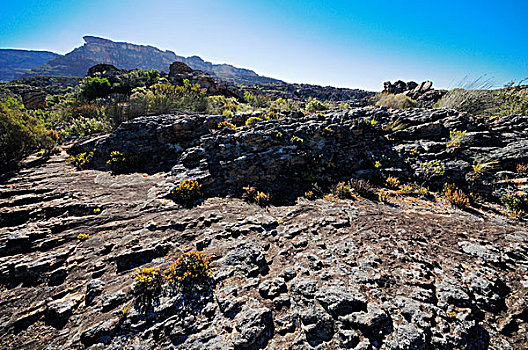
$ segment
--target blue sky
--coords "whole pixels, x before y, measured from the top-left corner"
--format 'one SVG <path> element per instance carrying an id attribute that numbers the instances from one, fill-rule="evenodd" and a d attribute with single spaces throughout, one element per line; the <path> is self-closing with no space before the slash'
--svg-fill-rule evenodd
<path id="1" fill-rule="evenodd" d="M 498 87 L 510 80 L 519 80 L 528 76 L 528 0 L 478 1 L 459 0 L 427 1 L 338 1 L 280 0 L 260 1 L 218 0 L 112 1 L 0 0 L 0 47 L 48 50 L 64 54 L 83 44 L 82 36 L 89 34 L 122 41 L 151 45 L 187 56 L 195 54 L 215 63 L 227 63 L 252 69 L 260 74 L 288 81 L 380 90 L 385 80 L 433 80 L 438 88 L 453 88 L 468 75 L 470 80 L 486 74 Z"/>

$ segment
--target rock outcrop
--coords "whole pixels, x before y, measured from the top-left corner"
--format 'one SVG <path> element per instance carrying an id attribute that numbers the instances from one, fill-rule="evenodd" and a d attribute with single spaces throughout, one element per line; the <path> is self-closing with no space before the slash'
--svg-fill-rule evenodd
<path id="1" fill-rule="evenodd" d="M 498 201 L 507 194 L 516 191 L 523 175 L 515 173 L 517 164 L 528 163 L 528 118 L 514 115 L 492 119 L 472 116 L 452 110 L 437 110 L 415 109 L 389 112 L 382 108 L 359 108 L 305 116 L 300 113 L 293 113 L 280 120 L 265 121 L 235 130 L 218 129 L 218 123 L 225 119 L 221 116 L 175 115 L 143 117 L 122 124 L 115 133 L 75 145 L 69 151 L 74 154 L 95 149 L 94 165 L 102 170 L 110 152 L 118 150 L 134 160 L 133 170 L 153 172 L 170 170 L 176 182 L 187 178 L 196 178 L 202 181 L 207 195 L 240 194 L 244 185 L 253 185 L 273 194 L 278 199 L 295 198 L 311 187 L 316 179 L 319 184 L 332 183 L 354 177 L 365 177 L 374 181 L 383 181 L 388 174 L 419 183 L 427 181 L 438 188 L 446 181 L 455 183 L 488 199 Z M 437 161 L 444 165 L 445 174 L 429 180 L 423 165 Z M 493 161 L 495 169 L 477 174 L 473 173 L 473 164 Z M 455 129 L 465 133 L 454 147 L 449 147 L 451 131 Z M 250 115 L 238 117 L 237 123 L 241 126 Z M 394 128 L 396 120 L 402 126 Z"/>
<path id="2" fill-rule="evenodd" d="M 384 82 L 384 86 L 383 93 L 390 94 L 400 94 L 402 93 L 417 101 L 420 107 L 425 108 L 432 108 L 436 102 L 440 100 L 447 92 L 447 90 L 437 90 L 433 89 L 433 82 L 429 81 L 425 81 L 419 84 L 413 81 L 405 82 L 399 80 L 394 83 L 388 81 Z"/>

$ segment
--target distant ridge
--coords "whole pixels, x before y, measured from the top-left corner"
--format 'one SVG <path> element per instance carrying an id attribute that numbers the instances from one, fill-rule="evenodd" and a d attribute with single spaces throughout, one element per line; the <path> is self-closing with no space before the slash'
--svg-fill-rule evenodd
<path id="1" fill-rule="evenodd" d="M 55 58 L 61 55 L 47 51 L 26 50 L 10 49 L 0 49 L 0 82 L 8 82 L 19 78 L 31 69 L 42 65 Z"/>
<path id="2" fill-rule="evenodd" d="M 83 36 L 85 44 L 62 56 L 54 57 L 48 62 L 32 69 L 25 74 L 29 76 L 84 76 L 92 65 L 102 63 L 111 64 L 119 68 L 130 69 L 140 68 L 145 69 L 155 69 L 168 72 L 170 64 L 175 61 L 184 62 L 192 68 L 206 72 L 217 78 L 242 84 L 267 83 L 282 82 L 275 79 L 261 76 L 248 69 L 239 68 L 226 64 L 215 64 L 208 62 L 197 56 L 186 57 L 180 56 L 169 50 L 164 51 L 152 46 L 131 44 L 126 42 L 116 42 L 111 40 L 93 36 Z"/>

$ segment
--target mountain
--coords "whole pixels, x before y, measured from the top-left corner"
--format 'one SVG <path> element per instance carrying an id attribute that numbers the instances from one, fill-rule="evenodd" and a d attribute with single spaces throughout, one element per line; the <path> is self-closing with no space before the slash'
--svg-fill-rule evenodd
<path id="1" fill-rule="evenodd" d="M 43 51 L 19 50 L 15 49 L 0 49 L 0 82 L 6 82 L 18 79 L 29 70 L 38 67 L 59 56 L 61 56 L 53 52 Z"/>
<path id="2" fill-rule="evenodd" d="M 130 69 L 140 68 L 145 69 L 155 69 L 168 72 L 170 64 L 175 61 L 182 61 L 194 69 L 206 72 L 217 78 L 243 84 L 282 82 L 278 80 L 260 76 L 253 71 L 226 64 L 215 64 L 208 62 L 197 56 L 185 57 L 176 55 L 173 51 L 164 51 L 152 46 L 138 45 L 125 42 L 115 42 L 107 39 L 91 36 L 83 36 L 85 44 L 62 56 L 55 57 L 45 64 L 35 68 L 28 72 L 27 76 L 85 76 L 89 67 L 102 63 L 111 64 L 119 68 Z"/>

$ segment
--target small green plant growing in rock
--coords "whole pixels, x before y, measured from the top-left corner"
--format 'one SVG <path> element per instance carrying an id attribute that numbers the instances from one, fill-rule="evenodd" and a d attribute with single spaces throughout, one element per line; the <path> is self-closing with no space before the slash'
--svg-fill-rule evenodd
<path id="1" fill-rule="evenodd" d="M 387 187 L 391 189 L 398 189 L 400 186 L 400 181 L 397 177 L 389 176 L 386 180 L 385 182 Z"/>
<path id="2" fill-rule="evenodd" d="M 278 131 L 280 132 L 277 132 L 275 136 L 276 136 L 277 139 L 281 139 L 283 136 L 282 132 Z"/>
<path id="3" fill-rule="evenodd" d="M 219 130 L 220 129 L 224 129 L 236 130 L 236 125 L 233 124 L 227 121 L 223 121 L 217 124 Z"/>
<path id="4" fill-rule="evenodd" d="M 107 165 L 110 169 L 112 173 L 116 174 L 120 174 L 125 173 L 128 169 L 128 160 L 122 152 L 116 151 L 112 151 L 110 154 L 110 158 L 108 159 L 106 163 Z"/>
<path id="5" fill-rule="evenodd" d="M 202 185 L 195 179 L 186 179 L 181 182 L 177 187 L 170 192 L 172 199 L 176 202 L 183 203 L 193 201 L 199 199 L 202 195 L 201 191 Z"/>
<path id="6" fill-rule="evenodd" d="M 243 197 L 247 199 L 248 201 L 256 203 L 258 205 L 263 207 L 268 205 L 269 204 L 271 199 L 271 195 L 257 190 L 256 187 L 250 186 L 245 186 L 247 187 L 243 187 L 244 192 Z"/>
<path id="7" fill-rule="evenodd" d="M 460 209 L 463 209 L 469 206 L 470 202 L 469 198 L 463 191 L 458 188 L 453 184 L 448 184 L 444 184 L 443 193 L 444 198 L 454 206 Z"/>
<path id="8" fill-rule="evenodd" d="M 75 167 L 78 170 L 84 170 L 88 168 L 92 159 L 93 159 L 94 155 L 94 151 L 90 151 L 92 152 L 85 152 L 75 155 L 70 156 L 67 160 L 66 162 L 71 165 Z"/>
<path id="9" fill-rule="evenodd" d="M 415 157 L 419 155 L 421 153 L 416 149 L 412 149 L 409 153 L 409 154 L 411 157 Z"/>
<path id="10" fill-rule="evenodd" d="M 339 182 L 333 189 L 332 193 L 333 191 L 334 196 L 340 199 L 344 199 L 351 198 L 353 193 L 351 188 L 350 185 L 345 182 Z"/>
<path id="11" fill-rule="evenodd" d="M 445 163 L 442 162 L 438 160 L 433 160 L 431 161 L 425 162 L 420 164 L 420 166 L 424 174 L 425 180 L 424 182 L 430 181 L 433 177 L 445 175 Z"/>
<path id="12" fill-rule="evenodd" d="M 375 161 L 374 163 L 374 167 L 377 169 L 381 168 L 382 166 L 381 162 L 379 161 Z"/>
<path id="13" fill-rule="evenodd" d="M 460 147 L 463 140 L 466 136 L 466 131 L 461 131 L 454 129 L 450 131 L 450 138 L 447 143 L 446 146 L 449 148 Z"/>
<path id="14" fill-rule="evenodd" d="M 253 124 L 258 123 L 263 121 L 263 119 L 258 117 L 251 117 L 246 120 L 245 125 L 248 126 Z"/>
<path id="15" fill-rule="evenodd" d="M 99 208 L 95 208 L 94 207 L 93 212 L 94 215 L 98 215 L 101 211 L 101 209 Z"/>
<path id="16" fill-rule="evenodd" d="M 87 233 L 80 233 L 77 237 L 78 240 L 83 241 L 88 239 L 89 238 L 89 234 Z"/>
<path id="17" fill-rule="evenodd" d="M 303 144 L 304 140 L 301 138 L 294 135 L 294 136 L 291 137 L 290 142 L 293 144 L 299 145 Z"/>
<path id="18" fill-rule="evenodd" d="M 212 273 L 211 264 L 211 257 L 199 251 L 190 251 L 186 252 L 183 252 L 174 263 L 170 265 L 168 272 L 164 274 L 164 278 L 168 283 L 181 286 L 185 289 L 191 289 L 198 285 L 208 285 L 210 282 Z"/>
<path id="19" fill-rule="evenodd" d="M 316 199 L 316 195 L 314 191 L 310 190 L 311 191 L 308 191 L 304 193 L 304 197 L 309 200 L 313 200 Z"/>
<path id="20" fill-rule="evenodd" d="M 379 190 L 378 193 L 378 200 L 383 203 L 390 204 L 392 204 L 392 200 L 390 192 L 383 190 Z"/>
<path id="21" fill-rule="evenodd" d="M 502 204 L 506 207 L 506 209 L 510 211 L 514 217 L 520 217 L 522 214 L 521 204 L 521 200 L 517 197 L 511 194 L 509 194 L 501 199 Z"/>

